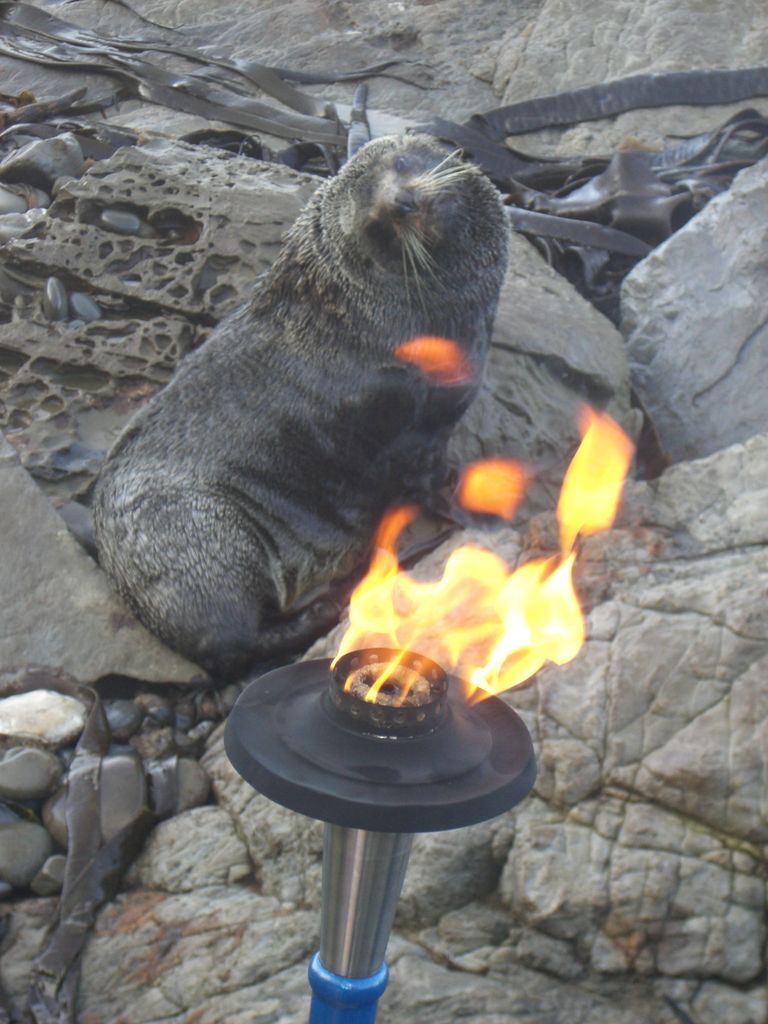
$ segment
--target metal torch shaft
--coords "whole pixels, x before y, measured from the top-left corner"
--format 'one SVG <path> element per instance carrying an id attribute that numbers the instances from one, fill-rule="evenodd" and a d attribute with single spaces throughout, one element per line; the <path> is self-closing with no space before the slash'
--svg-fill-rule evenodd
<path id="1" fill-rule="evenodd" d="M 314 993 L 309 1024 L 373 1024 L 378 1000 L 387 983 L 387 970 L 384 957 L 406 871 L 413 837 L 409 834 L 382 833 L 325 824 L 320 950 L 310 966 L 310 980 Z"/>

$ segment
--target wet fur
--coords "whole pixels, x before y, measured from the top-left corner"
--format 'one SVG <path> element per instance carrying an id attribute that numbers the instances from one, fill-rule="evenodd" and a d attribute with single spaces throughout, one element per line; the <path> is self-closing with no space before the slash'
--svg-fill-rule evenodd
<path id="1" fill-rule="evenodd" d="M 317 585 L 341 578 L 365 559 L 373 530 L 386 506 L 428 490 L 440 475 L 447 436 L 474 396 L 480 379 L 458 386 L 434 386 L 415 368 L 393 358 L 394 347 L 419 334 L 439 335 L 457 341 L 481 373 L 507 257 L 507 226 L 498 192 L 476 169 L 463 165 L 427 136 L 375 139 L 314 195 L 293 226 L 273 267 L 260 279 L 251 300 L 218 326 L 206 343 L 184 360 L 170 384 L 133 419 L 108 455 L 94 494 L 94 524 L 101 563 L 141 620 L 170 645 L 220 677 L 237 674 L 253 662 L 305 647 L 331 623 L 335 612 L 322 604 L 294 613 L 291 607 Z M 402 219 L 392 211 L 400 186 L 411 188 L 419 209 Z"/>

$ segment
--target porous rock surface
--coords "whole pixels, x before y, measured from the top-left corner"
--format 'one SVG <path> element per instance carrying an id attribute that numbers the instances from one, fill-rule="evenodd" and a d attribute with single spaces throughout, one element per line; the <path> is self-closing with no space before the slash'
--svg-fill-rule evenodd
<path id="1" fill-rule="evenodd" d="M 699 1019 L 766 1024 L 765 778 L 768 762 L 764 675 L 768 654 L 768 529 L 762 516 L 768 484 L 768 436 L 762 435 L 696 462 L 673 467 L 656 482 L 631 485 L 618 527 L 585 542 L 578 583 L 591 610 L 587 644 L 574 663 L 542 671 L 530 685 L 506 695 L 529 724 L 537 750 L 540 772 L 532 796 L 499 819 L 475 829 L 418 837 L 390 955 L 394 976 L 379 1015 L 385 1023 L 417 1016 L 441 1024 L 471 1016 L 498 1024 L 569 1019 L 614 1024 L 676 1024 L 665 995 Z M 238 778 L 223 755 L 220 729 L 210 738 L 205 762 L 219 807 L 188 812 L 158 830 L 131 877 L 135 886 L 104 909 L 85 953 L 80 1003 L 83 1020 L 145 1022 L 244 1021 L 251 1019 L 297 1024 L 306 1012 L 305 962 L 316 941 L 321 832 L 318 824 L 269 804 Z M 7 942 L 0 971 L 10 990 L 20 991 L 24 940 Z M 539 551 L 553 534 L 550 518 L 539 516 L 530 525 L 524 550 Z M 523 539 L 506 529 L 486 536 L 485 542 L 513 561 Z M 440 565 L 459 537 L 434 554 L 419 574 Z M 195 875 L 185 847 L 209 850 Z M 196 886 L 181 893 L 186 863 Z M 218 861 L 211 834 L 231 852 Z M 252 871 L 222 885 L 225 870 Z M 324 642 L 333 650 L 337 633 Z"/>
<path id="2" fill-rule="evenodd" d="M 764 160 L 740 173 L 729 190 L 714 198 L 703 211 L 635 268 L 623 283 L 621 296 L 622 324 L 634 387 L 655 424 L 663 447 L 673 461 L 699 457 L 768 430 L 768 407 L 764 383 L 768 376 L 768 269 L 764 260 L 768 232 L 768 161 Z"/>
<path id="3" fill-rule="evenodd" d="M 51 209 L 32 234 L 8 243 L 5 251 L 14 268 L 31 279 L 30 294 L 14 306 L 10 323 L 0 323 L 0 425 L 21 455 L 23 463 L 48 491 L 65 498 L 82 496 L 92 481 L 107 449 L 133 413 L 168 380 L 182 355 L 204 339 L 211 324 L 246 298 L 257 276 L 274 260 L 283 234 L 317 185 L 317 180 L 278 166 L 166 140 L 157 140 L 142 147 L 123 147 L 109 159 L 95 163 L 87 175 L 61 189 Z M 53 274 L 69 289 L 87 291 L 105 311 L 102 319 L 86 324 L 48 321 L 42 309 L 42 285 Z M 152 229 L 154 237 L 120 235 L 102 223 L 101 214 L 112 209 L 135 214 Z"/>

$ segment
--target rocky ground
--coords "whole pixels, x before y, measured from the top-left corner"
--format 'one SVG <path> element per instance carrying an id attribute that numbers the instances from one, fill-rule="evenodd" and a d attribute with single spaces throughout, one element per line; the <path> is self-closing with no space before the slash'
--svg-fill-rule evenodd
<path id="1" fill-rule="evenodd" d="M 577 659 L 506 695 L 531 729 L 540 766 L 534 793 L 513 812 L 468 830 L 417 837 L 389 954 L 393 977 L 380 1009 L 380 1021 L 649 1024 L 768 1024 L 766 937 L 768 585 L 766 355 L 765 225 L 768 221 L 768 162 L 763 160 L 636 267 L 623 283 L 620 330 L 603 317 L 518 234 L 502 297 L 486 387 L 453 439 L 456 461 L 497 453 L 522 458 L 540 468 L 521 527 L 480 535 L 511 563 L 557 546 L 552 510 L 560 477 L 578 435 L 575 412 L 583 399 L 600 404 L 637 436 L 645 409 L 671 465 L 657 478 L 630 483 L 617 527 L 583 544 L 578 585 L 589 611 L 589 639 Z M 7 172 L 12 150 L 0 152 L 0 460 L 0 911 L 3 917 L 0 976 L 11 1019 L 23 1019 L 33 978 L 67 973 L 49 938 L 73 943 L 72 899 L 76 869 L 93 882 L 101 850 L 116 855 L 127 871 L 107 905 L 88 895 L 76 1018 L 87 1024 L 300 1023 L 307 1015 L 306 963 L 317 944 L 321 826 L 269 803 L 239 780 L 223 754 L 221 721 L 240 692 L 238 683 L 214 692 L 202 672 L 154 641 L 115 598 L 92 558 L 73 537 L 104 450 L 132 413 L 168 380 L 178 360 L 245 296 L 319 179 L 283 167 L 175 140 L 203 120 L 132 100 L 110 111 L 107 122 L 143 129 L 142 143 L 91 161 L 66 136 L 23 157 L 22 172 Z M 519 5 L 290 3 L 273 8 L 134 0 L 135 9 L 164 25 L 179 26 L 187 43 L 297 68 L 354 67 L 397 56 L 408 82 L 378 77 L 371 85 L 375 118 L 463 117 L 505 102 L 642 71 L 758 64 L 766 47 L 768 20 L 758 0 L 740 5 L 642 0 L 582 5 L 573 0 L 531 0 Z M 514 145 L 552 154 L 606 153 L 629 135 L 654 146 L 665 136 L 714 129 L 735 109 L 673 107 L 520 138 Z M 84 0 L 50 11 L 111 35 L 150 31 L 122 6 Z M 5 93 L 72 89 L 71 75 L 9 59 Z M 464 534 L 435 551 L 419 570 L 438 569 Z M 339 643 L 337 630 L 307 654 L 325 657 Z M 314 88 L 349 103 L 351 84 Z M 110 81 L 88 78 L 96 93 Z"/>

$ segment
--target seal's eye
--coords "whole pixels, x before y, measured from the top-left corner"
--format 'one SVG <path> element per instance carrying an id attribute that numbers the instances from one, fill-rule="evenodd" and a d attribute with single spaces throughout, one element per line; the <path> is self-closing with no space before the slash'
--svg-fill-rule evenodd
<path id="1" fill-rule="evenodd" d="M 402 173 L 406 171 L 407 167 L 407 159 L 401 155 L 396 158 L 394 165 L 394 168 L 397 173 Z"/>

